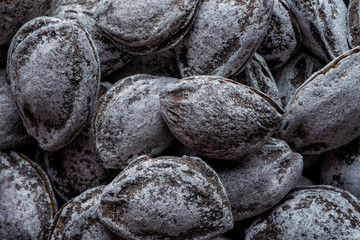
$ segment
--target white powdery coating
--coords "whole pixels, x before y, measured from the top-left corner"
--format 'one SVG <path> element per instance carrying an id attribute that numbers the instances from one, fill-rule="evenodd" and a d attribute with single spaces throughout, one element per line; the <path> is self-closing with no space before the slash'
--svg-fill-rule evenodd
<path id="1" fill-rule="evenodd" d="M 341 147 L 332 151 L 327 152 L 324 156 L 321 169 L 320 182 L 323 184 L 331 185 L 348 191 L 359 199 L 360 199 L 360 158 L 360 152 L 359 137 L 348 144 Z"/>
<path id="2" fill-rule="evenodd" d="M 129 53 L 123 51 L 119 49 L 108 39 L 104 35 L 100 29 L 96 26 L 96 22 L 93 16 L 95 10 L 100 1 L 101 0 L 88 0 L 84 2 L 80 2 L 76 0 L 60 0 L 56 2 L 56 7 L 52 16 L 60 18 L 71 19 L 75 19 L 79 21 L 87 30 L 91 36 L 96 48 L 99 55 L 100 64 L 101 68 L 101 76 L 103 77 L 108 75 L 127 64 L 130 60 L 134 58 L 135 56 Z"/>
<path id="3" fill-rule="evenodd" d="M 256 150 L 266 143 L 281 121 L 283 111 L 277 104 L 264 94 L 254 89 L 224 78 L 211 76 L 196 76 L 182 79 L 170 84 L 163 89 L 160 95 L 161 114 L 175 137 L 188 147 L 201 155 L 211 158 L 220 159 L 235 160 Z"/>
<path id="4" fill-rule="evenodd" d="M 261 149 L 250 155 L 245 159 L 240 159 L 232 164 L 220 166 L 224 163 L 218 162 L 219 166 L 214 166 L 215 171 L 219 174 L 229 197 L 234 218 L 234 221 L 242 220 L 259 214 L 269 209 L 277 204 L 297 183 L 301 175 L 303 164 L 301 155 L 293 152 L 284 141 L 271 138 Z"/>
<path id="5" fill-rule="evenodd" d="M 360 239 L 360 201 L 347 192 L 330 186 L 308 186 L 297 188 L 285 197 L 286 198 L 269 213 L 261 217 L 252 224 L 246 231 L 246 240 L 259 239 L 277 239 L 281 240 L 296 239 L 300 240 L 317 239 L 346 239 Z"/>
<path id="6" fill-rule="evenodd" d="M 111 240 L 120 239 L 120 238 L 107 229 L 100 221 L 97 214 L 97 210 L 100 203 L 100 199 L 104 186 L 100 186 L 89 189 L 65 204 L 57 214 L 53 223 L 52 230 L 49 240 L 62 239 L 94 239 Z"/>
<path id="7" fill-rule="evenodd" d="M 349 142 L 360 135 L 360 122 L 358 121 L 360 114 L 360 95 L 358 94 L 360 90 L 360 46 L 345 53 L 327 65 L 321 70 L 315 73 L 302 85 L 298 89 L 290 100 L 286 108 L 283 120 L 279 129 L 279 136 L 287 142 L 290 146 L 300 153 L 305 154 L 318 154 L 336 148 Z"/>
<path id="8" fill-rule="evenodd" d="M 312 0 L 308 1 L 298 0 L 287 0 L 288 3 L 296 18 L 303 35 L 303 39 L 302 43 L 320 57 L 326 62 L 329 62 L 349 50 L 347 39 L 347 9 L 343 0 Z"/>
<path id="9" fill-rule="evenodd" d="M 270 21 L 269 28 L 260 46 L 259 45 L 258 53 L 262 55 L 268 64 L 271 69 L 279 68 L 288 61 L 291 56 L 299 45 L 301 41 L 301 34 L 300 29 L 296 21 L 294 16 L 290 10 L 285 0 L 274 0 L 274 4 L 273 11 Z"/>
<path id="10" fill-rule="evenodd" d="M 225 190 L 215 171 L 199 158 L 184 156 L 180 158 L 174 157 L 161 157 L 153 159 L 146 156 L 141 156 L 134 161 L 104 189 L 98 213 L 101 221 L 114 232 L 128 239 L 211 239 L 225 232 L 233 227 L 233 220 L 231 210 Z"/>
<path id="11" fill-rule="evenodd" d="M 33 162 L 23 156 L 11 151 L 12 152 L 0 152 L 0 191 L 1 195 L 0 208 L 0 239 L 47 239 L 49 232 L 51 223 L 57 210 L 57 204 L 51 188 L 50 183 L 42 169 Z"/>
<path id="12" fill-rule="evenodd" d="M 348 41 L 351 48 L 353 48 L 357 46 L 360 46 L 360 1 L 358 0 L 351 0 L 349 6 L 348 5 L 347 23 Z"/>
<path id="13" fill-rule="evenodd" d="M 277 86 L 272 74 L 267 64 L 262 56 L 256 53 L 255 53 L 253 57 L 252 61 L 247 64 L 243 72 L 230 79 L 232 79 L 238 82 L 254 88 L 264 93 L 273 99 L 277 103 L 280 105 L 279 94 Z"/>
<path id="14" fill-rule="evenodd" d="M 204 0 L 201 4 L 197 17 L 192 27 L 181 43 L 176 46 L 176 53 L 180 72 L 183 77 L 197 75 L 214 75 L 226 77 L 230 77 L 240 72 L 251 59 L 252 56 L 260 44 L 267 30 L 273 4 L 273 0 L 261 0 L 249 1 L 227 0 L 223 1 L 217 0 Z"/>
<path id="15" fill-rule="evenodd" d="M 165 44 L 166 48 L 170 48 L 180 41 L 192 22 L 199 5 L 200 0 L 133 0 L 129 2 L 120 0 L 104 0 L 99 3 L 94 13 L 95 18 L 99 27 L 120 47 L 130 52 L 135 52 L 148 53 L 156 50 L 158 51 L 162 49 L 161 45 Z M 169 46 L 166 42 L 170 42 Z"/>
<path id="16" fill-rule="evenodd" d="M 277 85 L 279 92 L 279 97 L 281 100 L 282 106 L 285 108 L 290 99 L 297 89 L 299 87 L 314 73 L 324 67 L 324 64 L 322 63 L 316 58 L 303 51 L 300 49 L 278 72 L 275 77 Z"/>
<path id="17" fill-rule="evenodd" d="M 91 116 L 98 92 L 100 80 L 100 68 L 97 54 L 91 39 L 87 32 L 77 21 L 69 20 L 51 24 L 36 30 L 28 36 L 14 49 L 8 66 L 10 75 L 11 85 L 20 114 L 28 133 L 36 139 L 44 150 L 54 151 L 64 146 L 78 135 Z"/>
<path id="18" fill-rule="evenodd" d="M 10 84 L 5 81 L 5 69 L 0 69 L 0 149 L 4 149 L 16 147 L 25 145 L 31 142 L 32 138 L 28 135 L 24 126 L 23 125 L 16 106 L 14 98 L 12 93 Z"/>
<path id="19" fill-rule="evenodd" d="M 95 114 L 95 118 L 93 123 L 96 146 L 99 155 L 103 162 L 105 168 L 110 168 L 123 169 L 130 161 L 139 156 L 145 154 L 150 156 L 154 156 L 160 153 L 170 145 L 174 138 L 162 118 L 160 112 L 160 107 L 159 96 L 160 90 L 170 83 L 176 80 L 175 78 L 154 76 L 142 74 L 138 74 L 118 81 L 101 99 Z"/>
<path id="20" fill-rule="evenodd" d="M 5 1 L 0 1 L 0 63 L 5 62 L 6 60 L 7 50 L 13 37 L 17 31 L 23 24 L 32 19 L 38 16 L 46 15 L 52 12 L 55 4 L 55 0 L 7 0 Z"/>

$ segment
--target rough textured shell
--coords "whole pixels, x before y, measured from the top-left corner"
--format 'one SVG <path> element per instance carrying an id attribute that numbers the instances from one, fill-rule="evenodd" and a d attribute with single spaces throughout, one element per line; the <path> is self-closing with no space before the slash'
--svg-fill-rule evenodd
<path id="1" fill-rule="evenodd" d="M 285 108 L 290 99 L 297 89 L 314 73 L 321 69 L 325 64 L 320 61 L 314 56 L 309 53 L 302 48 L 276 73 L 275 77 L 282 105 Z"/>
<path id="2" fill-rule="evenodd" d="M 104 0 L 99 3 L 94 13 L 95 18 L 99 27 L 112 39 L 117 46 L 127 51 L 139 54 L 143 54 L 170 48 L 177 44 L 187 32 L 194 20 L 201 0 L 133 0 L 130 2 L 115 0 Z"/>
<path id="3" fill-rule="evenodd" d="M 358 0 L 351 0 L 348 9 L 347 21 L 348 39 L 349 44 L 351 48 L 353 48 L 357 46 L 360 46 L 360 7 L 359 9 L 360 1 Z"/>
<path id="4" fill-rule="evenodd" d="M 112 230 L 127 239 L 211 239 L 225 232 L 233 227 L 233 220 L 230 205 L 224 188 L 215 171 L 199 158 L 184 156 L 180 158 L 172 157 L 161 157 L 152 159 L 146 156 L 141 156 L 134 161 L 104 189 L 98 213 L 101 221 Z"/>
<path id="5" fill-rule="evenodd" d="M 152 156 L 159 154 L 169 146 L 174 138 L 162 118 L 160 112 L 159 92 L 167 85 L 177 79 L 166 77 L 162 77 L 139 74 L 121 80 L 114 85 L 101 99 L 95 114 L 93 125 L 95 139 L 97 151 L 106 168 L 112 168 L 123 169 L 130 161 L 139 156 L 145 154 Z"/>
<path id="6" fill-rule="evenodd" d="M 347 42 L 347 33 L 346 29 L 347 19 L 347 9 L 343 0 L 312 0 L 308 1 L 298 0 L 287 0 L 288 3 L 296 18 L 303 35 L 303 44 L 324 60 L 325 62 L 329 62 L 350 49 Z"/>
<path id="7" fill-rule="evenodd" d="M 232 79 L 238 82 L 254 88 L 264 93 L 270 97 L 280 105 L 279 94 L 278 89 L 274 78 L 267 64 L 262 56 L 256 53 L 255 53 L 252 61 L 248 63 L 244 70 L 239 74 L 233 77 Z"/>
<path id="8" fill-rule="evenodd" d="M 301 41 L 301 34 L 300 29 L 296 21 L 295 17 L 289 8 L 285 0 L 274 0 L 274 5 L 272 14 L 270 20 L 269 28 L 260 46 L 259 45 L 258 53 L 262 55 L 271 69 L 278 68 L 288 61 L 299 45 Z"/>
<path id="9" fill-rule="evenodd" d="M 93 19 L 93 14 L 100 0 L 83 1 L 71 0 L 57 0 L 56 3 L 56 7 L 52 16 L 60 18 L 75 19 L 79 21 L 87 30 L 90 34 L 99 55 L 100 64 L 101 68 L 101 76 L 103 77 L 108 75 L 125 65 L 132 59 L 136 56 L 129 53 L 123 51 L 117 48 L 109 39 L 105 37 L 103 32 L 96 26 L 96 22 L 94 18 Z"/>
<path id="10" fill-rule="evenodd" d="M 360 135 L 360 124 L 358 120 L 360 115 L 360 95 L 358 94 L 360 90 L 360 58 L 360 46 L 345 53 L 327 65 L 321 70 L 311 76 L 295 93 L 288 104 L 284 115 L 284 119 L 279 129 L 280 137 L 285 140 L 288 144 L 299 152 L 305 154 L 316 154 L 336 148 L 349 142 Z"/>
<path id="11" fill-rule="evenodd" d="M 57 210 L 57 204 L 51 188 L 50 183 L 44 171 L 36 164 L 27 158 L 13 151 L 5 152 L 0 152 L 0 191 L 1 195 L 0 208 L 0 239 L 47 239 L 49 232 L 51 223 Z"/>
<path id="12" fill-rule="evenodd" d="M 261 149 L 248 156 L 246 159 L 242 159 L 226 164 L 220 161 L 214 164 L 210 164 L 218 174 L 223 183 L 229 198 L 235 222 L 244 219 L 257 215 L 269 209 L 277 204 L 297 183 L 301 175 L 303 164 L 301 155 L 293 152 L 284 141 L 271 138 Z"/>
<path id="13" fill-rule="evenodd" d="M 302 240 L 315 239 L 344 239 L 359 239 L 360 235 L 360 201 L 356 198 L 347 192 L 330 186 L 309 186 L 297 188 L 285 197 L 285 199 L 271 211 L 261 217 L 251 225 L 247 231 L 246 240 L 259 239 L 277 239 L 281 240 L 296 239 Z"/>
<path id="14" fill-rule="evenodd" d="M 0 149 L 4 149 L 22 146 L 29 143 L 34 140 L 27 134 L 25 127 L 23 125 L 19 115 L 11 89 L 10 84 L 5 81 L 5 69 L 0 69 Z"/>
<path id="15" fill-rule="evenodd" d="M 4 0 L 0 2 L 0 63 L 5 63 L 6 59 L 7 52 L 12 38 L 20 27 L 25 23 L 30 20 L 38 16 L 47 15 L 45 14 L 51 13 L 54 7 L 55 0 Z"/>
<path id="16" fill-rule="evenodd" d="M 32 32 L 15 47 L 8 62 L 9 74 L 11 85 L 20 114 L 28 133 L 36 139 L 44 150 L 54 151 L 64 146 L 77 136 L 91 116 L 93 107 L 98 93 L 100 78 L 100 70 L 98 57 L 92 41 L 85 29 L 76 21 L 71 20 L 47 25 Z M 32 20 L 35 25 L 36 20 Z"/>
<path id="17" fill-rule="evenodd" d="M 145 74 L 157 76 L 164 76 L 171 77 L 180 78 L 179 70 L 175 58 L 175 53 L 171 50 L 166 50 L 160 52 L 152 53 L 145 55 L 140 55 L 138 56 L 123 67 L 108 77 L 107 80 L 112 82 L 116 82 L 126 77 L 138 74 Z"/>
<path id="18" fill-rule="evenodd" d="M 322 164 L 321 175 L 320 181 L 323 184 L 331 185 L 348 191 L 360 199 L 360 174 L 359 176 L 360 168 L 360 147 L 359 143 L 360 139 L 357 138 L 351 142 L 337 149 L 327 152 L 324 156 Z"/>
<path id="19" fill-rule="evenodd" d="M 231 160 L 236 159 L 253 152 L 265 144 L 277 127 L 282 119 L 283 110 L 273 101 L 261 92 L 241 84 L 220 77 L 206 76 L 196 76 L 182 79 L 170 84 L 161 91 L 160 98 L 161 112 L 165 121 L 174 135 L 185 145 L 199 154 L 210 158 Z"/>
<path id="20" fill-rule="evenodd" d="M 49 240 L 70 239 L 77 239 L 81 240 L 92 239 L 111 240 L 120 239 L 120 238 L 107 229 L 100 221 L 97 214 L 97 210 L 100 203 L 100 199 L 104 186 L 98 186 L 84 192 L 64 205 L 57 214 L 53 223 L 52 230 Z"/>
<path id="21" fill-rule="evenodd" d="M 251 60 L 253 54 L 260 44 L 267 30 L 273 4 L 273 0 L 256 0 L 252 1 L 240 0 L 204 0 L 201 4 L 197 17 L 190 31 L 184 38 L 182 42 L 176 46 L 176 51 L 180 72 L 183 77 L 197 75 L 216 75 L 225 77 L 229 77 L 233 76 L 244 69 L 245 65 Z"/>

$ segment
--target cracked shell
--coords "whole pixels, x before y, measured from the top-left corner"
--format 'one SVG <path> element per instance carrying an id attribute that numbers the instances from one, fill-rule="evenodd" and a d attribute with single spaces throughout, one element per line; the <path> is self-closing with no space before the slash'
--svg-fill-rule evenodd
<path id="1" fill-rule="evenodd" d="M 34 19 L 24 26 L 25 30 L 19 30 L 18 35 L 14 37 L 14 43 L 9 51 L 8 68 L 9 78 L 11 82 L 11 88 L 23 122 L 29 134 L 37 140 L 41 148 L 48 151 L 54 151 L 60 149 L 74 139 L 81 131 L 92 115 L 94 105 L 99 91 L 100 75 L 100 68 L 98 56 L 91 37 L 79 22 L 72 20 L 59 20 L 51 17 L 50 21 Z M 39 21 L 47 23 L 41 26 L 37 25 Z"/>
<path id="2" fill-rule="evenodd" d="M 345 53 L 314 74 L 303 84 L 299 87 L 290 100 L 285 110 L 284 118 L 278 132 L 280 138 L 285 140 L 291 148 L 302 154 L 314 155 L 339 147 L 351 141 L 360 135 L 360 122 L 358 121 L 360 114 L 360 95 L 358 94 L 360 90 L 360 58 L 360 46 Z"/>
<path id="3" fill-rule="evenodd" d="M 269 20 L 273 6 L 273 0 L 255 0 L 251 1 L 243 0 L 203 0 L 201 4 L 197 17 L 191 29 L 181 42 L 175 48 L 180 72 L 182 77 L 198 75 L 215 75 L 225 77 L 231 77 L 242 71 L 250 60 L 260 44 L 268 28 Z"/>
<path id="4" fill-rule="evenodd" d="M 184 156 L 180 158 L 176 157 L 165 157 L 153 158 L 142 156 L 132 162 L 104 189 L 98 212 L 100 220 L 115 233 L 127 239 L 212 239 L 231 229 L 233 225 L 233 219 L 227 195 L 219 177 L 212 168 L 199 158 Z"/>
<path id="5" fill-rule="evenodd" d="M 227 164 L 222 161 L 217 161 L 212 164 L 209 162 L 221 179 L 227 192 L 231 205 L 234 221 L 242 220 L 262 213 L 274 206 L 295 186 L 300 178 L 303 167 L 303 161 L 301 155 L 292 151 L 284 141 L 271 138 L 261 149 L 246 157 L 246 159 L 240 159 L 237 161 L 233 161 Z"/>
<path id="6" fill-rule="evenodd" d="M 121 238 L 113 233 L 102 224 L 99 219 L 97 214 L 97 210 L 99 206 L 101 196 L 104 186 L 99 186 L 87 190 L 78 196 L 72 199 L 64 205 L 56 215 L 52 226 L 52 230 L 50 235 L 49 240 L 55 240 L 76 239 L 83 240 L 90 239 L 113 240 L 121 240 Z"/>
<path id="7" fill-rule="evenodd" d="M 256 150 L 266 143 L 272 134 L 276 130 L 282 119 L 283 110 L 272 100 L 265 94 L 252 88 L 221 77 L 211 76 L 196 76 L 182 79 L 174 82 L 165 87 L 161 92 L 160 99 L 161 113 L 170 130 L 183 144 L 202 156 L 218 159 L 235 160 Z"/>
<path id="8" fill-rule="evenodd" d="M 168 49 L 176 45 L 185 35 L 195 19 L 201 0 L 164 0 L 160 1 L 154 0 L 134 0 L 130 1 L 108 0 L 103 0 L 98 5 L 94 13 L 94 16 L 98 26 L 118 47 L 128 52 L 139 54 L 146 54 Z"/>
<path id="9" fill-rule="evenodd" d="M 138 156 L 145 154 L 152 156 L 159 154 L 163 151 L 170 145 L 174 138 L 161 116 L 160 110 L 159 93 L 166 85 L 176 80 L 175 78 L 154 76 L 143 74 L 139 74 L 122 79 L 115 84 L 101 97 L 93 122 L 93 129 L 96 146 L 97 151 L 102 161 L 105 168 L 124 169 L 128 163 Z"/>
<path id="10" fill-rule="evenodd" d="M 309 186 L 296 188 L 289 193 L 276 207 L 256 220 L 246 231 L 246 240 L 265 239 L 277 239 L 281 240 L 296 239 L 300 240 L 317 239 L 346 239 L 351 239 L 355 240 L 360 238 L 360 201 L 352 195 L 346 191 L 329 186 L 319 186 Z"/>
<path id="11" fill-rule="evenodd" d="M 57 204 L 48 179 L 44 171 L 38 165 L 22 155 L 12 151 L 0 151 L 0 192 L 1 196 L 0 207 L 0 239 L 47 239 L 50 229 L 51 223 L 57 211 Z"/>

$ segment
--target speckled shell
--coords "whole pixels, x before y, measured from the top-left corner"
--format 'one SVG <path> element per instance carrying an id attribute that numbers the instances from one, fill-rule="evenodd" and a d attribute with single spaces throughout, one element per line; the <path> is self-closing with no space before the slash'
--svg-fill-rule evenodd
<path id="1" fill-rule="evenodd" d="M 322 165 L 320 183 L 335 186 L 350 192 L 360 200 L 360 174 L 359 176 L 360 168 L 360 139 L 357 138 L 350 143 L 339 148 L 328 152 L 324 155 Z"/>
<path id="2" fill-rule="evenodd" d="M 28 21 L 38 16 L 49 14 L 52 12 L 55 4 L 55 0 L 2 0 L 0 3 L 0 63 L 5 63 L 8 49 L 12 38 L 20 27 Z"/>
<path id="3" fill-rule="evenodd" d="M 252 61 L 248 63 L 244 70 L 239 74 L 233 77 L 232 80 L 236 81 L 243 84 L 254 88 L 264 93 L 270 97 L 276 102 L 280 105 L 279 94 L 278 89 L 274 78 L 267 64 L 262 56 L 256 53 L 255 53 Z"/>
<path id="4" fill-rule="evenodd" d="M 347 192 L 330 186 L 309 186 L 297 188 L 284 198 L 284 200 L 268 213 L 264 215 L 254 222 L 248 229 L 246 233 L 246 240 L 265 239 L 274 239 L 283 240 L 296 239 L 300 240 L 317 239 L 350 239 L 354 240 L 360 238 L 360 201 Z"/>
<path id="5" fill-rule="evenodd" d="M 300 153 L 305 154 L 318 154 L 336 148 L 349 142 L 360 135 L 360 122 L 358 121 L 360 114 L 360 95 L 358 94 L 360 90 L 360 58 L 360 46 L 345 53 L 314 74 L 302 85 L 297 90 L 289 102 L 286 108 L 283 120 L 279 129 L 279 135 L 283 139 L 293 148 Z"/>
<path id="6" fill-rule="evenodd" d="M 144 54 L 164 50 L 175 46 L 183 37 L 187 32 L 194 20 L 200 4 L 200 0 L 164 0 L 160 1 L 154 0 L 133 0 L 129 2 L 116 0 L 103 0 L 98 5 L 94 13 L 95 18 L 99 27 L 108 37 L 112 39 L 117 46 L 123 50 L 137 54 Z"/>
<path id="7" fill-rule="evenodd" d="M 347 19 L 347 9 L 343 0 L 309 0 L 305 1 L 301 0 L 287 0 L 288 3 L 295 16 L 303 35 L 303 44 L 310 49 L 327 63 L 349 50 L 349 47 L 347 41 L 347 33 L 346 29 Z"/>
<path id="8" fill-rule="evenodd" d="M 251 1 L 241 0 L 203 0 L 200 7 L 197 17 L 192 27 L 181 43 L 176 46 L 176 54 L 179 67 L 182 77 L 198 75 L 216 75 L 226 77 L 231 77 L 242 71 L 246 65 L 251 59 L 254 53 L 259 46 L 268 28 L 271 12 L 273 5 L 273 0 L 255 0 Z"/>
<path id="9" fill-rule="evenodd" d="M 280 67 L 287 62 L 292 55 L 298 47 L 302 39 L 300 29 L 296 21 L 295 17 L 289 8 L 288 3 L 284 0 L 274 0 L 274 5 L 272 14 L 270 20 L 269 28 L 263 40 L 258 49 L 258 53 L 262 55 L 271 69 L 276 69 Z"/>
<path id="10" fill-rule="evenodd" d="M 271 138 L 261 149 L 255 152 L 244 159 L 240 159 L 227 164 L 222 161 L 217 161 L 213 164 L 209 162 L 218 174 L 223 183 L 229 198 L 235 222 L 236 221 L 242 220 L 262 213 L 274 206 L 296 185 L 301 175 L 303 164 L 301 155 L 293 152 L 284 141 Z"/>
<path id="11" fill-rule="evenodd" d="M 276 81 L 282 105 L 285 108 L 290 99 L 295 92 L 311 75 L 326 65 L 314 56 L 300 48 L 299 51 L 278 71 L 275 76 Z"/>
<path id="12" fill-rule="evenodd" d="M 347 21 L 348 39 L 349 44 L 351 48 L 353 48 L 360 45 L 360 2 L 359 0 L 351 0 L 348 9 Z"/>
<path id="13" fill-rule="evenodd" d="M 51 188 L 50 183 L 44 171 L 36 164 L 24 156 L 12 151 L 6 152 L 0 152 L 0 171 L 1 169 L 0 179 L 0 239 L 47 239 L 50 230 L 50 226 L 57 210 L 57 204 Z"/>
<path id="14" fill-rule="evenodd" d="M 171 77 L 180 78 L 179 70 L 175 58 L 175 53 L 171 50 L 165 50 L 165 51 L 147 54 L 148 55 L 140 55 L 131 61 L 125 66 L 118 70 L 108 77 L 106 78 L 108 81 L 115 82 L 124 78 L 127 77 L 138 74 L 147 74 L 157 76 L 164 76 Z"/>
<path id="15" fill-rule="evenodd" d="M 118 81 L 100 100 L 99 106 L 96 111 L 93 123 L 94 135 L 97 151 L 106 169 L 107 168 L 123 169 L 130 161 L 139 156 L 145 154 L 152 156 L 159 154 L 163 151 L 170 145 L 174 138 L 162 118 L 160 112 L 159 93 L 166 85 L 176 80 L 175 78 L 139 74 Z"/>
<path id="16" fill-rule="evenodd" d="M 180 158 L 174 157 L 166 157 L 152 158 L 145 156 L 141 156 L 134 161 L 104 189 L 98 212 L 100 220 L 113 231 L 127 239 L 211 239 L 222 234 L 233 227 L 233 219 L 229 202 L 224 187 L 215 171 L 199 158 L 184 156 Z"/>
<path id="17" fill-rule="evenodd" d="M 58 22 L 54 19 L 49 21 L 54 23 L 48 23 L 38 28 L 38 19 L 34 19 L 23 28 L 27 28 L 18 32 L 19 36 L 15 36 L 13 47 L 9 50 L 8 71 L 12 90 L 23 122 L 29 134 L 36 139 L 44 150 L 53 151 L 60 149 L 71 141 L 80 133 L 86 122 L 90 119 L 99 88 L 100 78 L 100 68 L 98 56 L 91 38 L 82 25 L 73 20 L 66 20 Z M 34 30 L 30 31 L 33 24 Z"/>
<path id="18" fill-rule="evenodd" d="M 99 55 L 100 64 L 101 68 L 101 76 L 103 77 L 108 75 L 125 65 L 132 59 L 136 56 L 129 53 L 123 51 L 117 48 L 109 39 L 105 37 L 103 32 L 96 26 L 96 22 L 93 16 L 95 10 L 100 1 L 101 0 L 88 0 L 84 1 L 70 0 L 57 0 L 56 3 L 56 7 L 52 16 L 59 18 L 72 19 L 76 19 L 86 28 L 94 42 L 96 48 Z"/>
<path id="19" fill-rule="evenodd" d="M 10 84 L 5 81 L 5 69 L 0 69 L 0 149 L 5 149 L 17 147 L 25 145 L 32 142 L 33 140 L 27 133 L 25 128 L 23 125 L 19 115 L 11 89 Z"/>
<path id="20" fill-rule="evenodd" d="M 264 94 L 252 88 L 224 78 L 213 76 L 197 76 L 182 79 L 168 85 L 161 92 L 160 97 L 161 113 L 165 121 L 174 135 L 178 139 L 185 145 L 199 154 L 210 158 L 231 160 L 235 160 L 256 150 L 266 143 L 279 124 L 282 119 L 283 110 L 272 100 Z"/>
<path id="21" fill-rule="evenodd" d="M 106 240 L 120 240 L 121 238 L 113 233 L 102 224 L 98 218 L 97 211 L 100 203 L 100 199 L 104 186 L 100 186 L 89 189 L 65 204 L 56 215 L 55 219 L 53 223 L 52 230 L 49 240 L 57 240 L 61 239 L 66 240 L 74 239 L 83 240 L 97 239 Z"/>

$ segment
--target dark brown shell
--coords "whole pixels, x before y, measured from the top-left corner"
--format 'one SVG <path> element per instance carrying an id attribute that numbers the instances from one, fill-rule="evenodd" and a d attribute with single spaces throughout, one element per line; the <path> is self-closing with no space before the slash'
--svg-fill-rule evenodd
<path id="1" fill-rule="evenodd" d="M 329 186 L 307 186 L 297 188 L 292 191 L 273 209 L 256 220 L 246 231 L 246 240 L 280 239 L 279 240 L 297 239 L 301 240 L 316 239 L 359 239 L 360 235 L 360 201 L 352 195 L 346 191 Z"/>
<path id="2" fill-rule="evenodd" d="M 174 157 L 166 157 L 152 158 L 145 156 L 141 156 L 129 164 L 104 190 L 98 210 L 98 214 L 101 221 L 114 232 L 127 239 L 211 239 L 233 228 L 233 219 L 229 202 L 224 188 L 220 179 L 212 168 L 199 158 L 184 156 L 180 158 Z"/>
<path id="3" fill-rule="evenodd" d="M 266 95 L 254 89 L 224 78 L 213 76 L 198 76 L 181 79 L 170 84 L 163 89 L 160 95 L 161 112 L 164 119 L 173 134 L 185 145 L 199 154 L 210 158 L 221 159 L 235 160 L 256 150 L 266 143 L 278 126 L 282 119 L 283 110 L 272 100 Z"/>
<path id="4" fill-rule="evenodd" d="M 80 133 L 85 124 L 91 117 L 98 93 L 100 80 L 100 67 L 97 53 L 93 43 L 87 31 L 77 21 L 69 20 L 60 21 L 56 20 L 37 29 L 37 19 L 30 21 L 26 28 L 35 24 L 35 30 L 30 32 L 19 44 L 14 44 L 8 62 L 8 71 L 12 89 L 22 120 L 29 134 L 36 139 L 44 150 L 54 151 L 66 145 Z M 15 36 L 14 41 L 19 40 Z"/>
<path id="5" fill-rule="evenodd" d="M 48 179 L 44 171 L 35 163 L 24 156 L 12 151 L 4 152 L 0 152 L 0 216 L 0 239 L 47 239 L 50 230 L 50 226 L 57 210 L 57 204 Z"/>
<path id="6" fill-rule="evenodd" d="M 360 45 L 360 1 L 358 0 L 351 0 L 348 9 L 347 22 L 348 38 L 349 46 L 353 48 Z"/>

